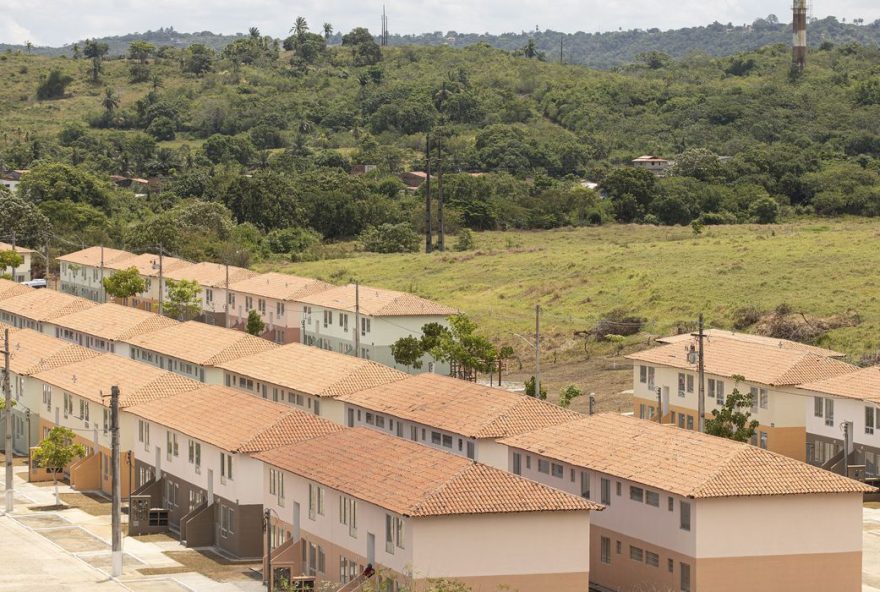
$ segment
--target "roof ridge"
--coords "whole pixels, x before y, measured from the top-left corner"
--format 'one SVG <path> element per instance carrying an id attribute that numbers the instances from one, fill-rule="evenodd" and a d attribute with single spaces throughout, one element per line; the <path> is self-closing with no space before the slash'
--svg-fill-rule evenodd
<path id="1" fill-rule="evenodd" d="M 240 442 L 234 452 L 239 452 L 247 448 L 247 446 L 255 441 L 260 436 L 276 427 L 285 419 L 293 416 L 293 410 L 286 410 L 285 412 L 277 417 L 275 421 L 268 426 L 259 426 L 255 431 Z"/>
<path id="2" fill-rule="evenodd" d="M 427 492 L 422 498 L 420 502 L 410 508 L 411 512 L 410 516 L 418 516 L 426 505 L 443 491 L 449 487 L 466 473 L 474 467 L 478 466 L 478 462 L 471 460 L 467 460 L 465 465 L 451 476 Z"/>

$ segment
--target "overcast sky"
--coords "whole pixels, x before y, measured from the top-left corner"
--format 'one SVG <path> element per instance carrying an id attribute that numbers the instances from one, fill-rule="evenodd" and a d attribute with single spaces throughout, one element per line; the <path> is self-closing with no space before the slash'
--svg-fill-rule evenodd
<path id="1" fill-rule="evenodd" d="M 216 33 L 246 32 L 250 26 L 258 26 L 263 33 L 279 37 L 285 36 L 296 16 L 303 15 L 315 30 L 324 22 L 330 22 L 337 31 L 347 31 L 356 26 L 366 26 L 375 33 L 379 28 L 382 0 L 303 0 L 296 2 L 277 0 L 0 0 L 0 43 L 23 43 L 29 40 L 38 45 L 61 45 L 88 37 L 117 35 L 171 26 L 182 32 L 209 30 Z M 665 29 L 704 25 L 714 21 L 744 24 L 774 12 L 783 22 L 789 22 L 791 0 L 558 0 L 552 4 L 544 0 L 386 0 L 391 33 L 415 33 L 443 31 L 503 33 L 541 28 L 568 32 L 585 31 L 590 32 L 653 27 Z M 868 23 L 880 18 L 880 2 L 876 0 L 814 0 L 814 16 L 821 18 L 830 15 L 848 19 L 863 18 Z"/>

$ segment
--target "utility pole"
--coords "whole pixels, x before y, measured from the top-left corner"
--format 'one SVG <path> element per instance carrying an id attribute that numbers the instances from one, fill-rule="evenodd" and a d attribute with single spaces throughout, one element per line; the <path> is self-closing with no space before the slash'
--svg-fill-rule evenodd
<path id="1" fill-rule="evenodd" d="M 425 227 L 426 253 L 431 253 L 433 249 L 432 241 L 431 214 L 432 205 L 431 200 L 431 137 L 429 132 L 426 136 L 426 168 L 425 197 Z"/>
<path id="2" fill-rule="evenodd" d="M 849 422 L 845 421 L 841 424 L 843 432 L 844 437 L 843 462 L 843 475 L 849 477 L 849 461 L 848 457 L 849 455 L 850 439 Z"/>
<path id="3" fill-rule="evenodd" d="M 267 592 L 272 592 L 273 588 L 273 582 L 271 560 L 272 545 L 271 536 L 271 510 L 267 508 L 264 513 L 266 540 L 266 570 Z"/>
<path id="4" fill-rule="evenodd" d="M 698 337 L 699 342 L 698 357 L 698 373 L 699 377 L 698 394 L 698 412 L 699 416 L 698 427 L 701 433 L 705 432 L 705 383 L 704 352 L 704 317 L 701 312 L 699 316 Z"/>
<path id="5" fill-rule="evenodd" d="M 225 316 L 224 323 L 224 327 L 227 328 L 229 327 L 229 302 L 230 298 L 229 291 L 229 264 L 227 259 L 225 267 L 225 299 L 224 312 Z"/>
<path id="6" fill-rule="evenodd" d="M 159 291 L 158 312 L 159 316 L 163 314 L 163 300 L 164 296 L 163 275 L 163 248 L 161 242 L 158 246 L 159 250 Z"/>
<path id="7" fill-rule="evenodd" d="M 100 276 L 101 286 L 102 302 L 106 302 L 106 292 L 103 287 L 104 273 L 104 250 L 103 245 L 100 245 Z"/>
<path id="8" fill-rule="evenodd" d="M 561 65 L 564 64 L 563 52 L 564 42 L 564 34 L 560 34 L 560 47 L 559 60 Z"/>
<path id="9" fill-rule="evenodd" d="M 361 321 L 360 318 L 359 295 L 359 282 L 355 282 L 355 351 L 355 357 L 360 357 L 360 325 Z"/>
<path id="10" fill-rule="evenodd" d="M 438 157 L 438 236 L 438 251 L 445 252 L 445 231 L 444 208 L 443 183 L 443 162 L 442 158 L 443 150 L 442 135 L 437 147 Z"/>
<path id="11" fill-rule="evenodd" d="M 121 493 L 119 435 L 119 387 L 114 385 L 111 389 L 110 412 L 112 488 L 112 514 L 111 518 L 112 538 L 112 566 L 111 573 L 112 577 L 121 577 L 123 564 L 121 537 Z"/>
<path id="12" fill-rule="evenodd" d="M 9 328 L 4 330 L 4 370 L 3 381 L 5 432 L 4 436 L 5 456 L 5 510 L 7 515 L 12 513 L 14 508 L 13 454 L 13 423 L 10 375 L 10 357 Z"/>
<path id="13" fill-rule="evenodd" d="M 540 305 L 535 305 L 535 354 L 535 376 L 534 385 L 535 387 L 534 396 L 539 399 L 541 395 L 540 362 Z"/>

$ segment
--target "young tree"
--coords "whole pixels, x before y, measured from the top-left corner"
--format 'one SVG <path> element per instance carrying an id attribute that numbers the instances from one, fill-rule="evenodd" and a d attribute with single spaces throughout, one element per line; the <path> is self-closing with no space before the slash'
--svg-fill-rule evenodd
<path id="1" fill-rule="evenodd" d="M 559 404 L 561 407 L 568 408 L 574 399 L 583 395 L 583 392 L 579 388 L 572 384 L 561 390 L 559 400 Z"/>
<path id="2" fill-rule="evenodd" d="M 752 395 L 740 393 L 736 387 L 725 401 L 721 409 L 713 409 L 711 418 L 705 420 L 705 430 L 707 434 L 742 442 L 746 442 L 753 437 L 759 424 L 757 420 L 750 420 L 751 414 L 748 410 L 752 408 Z"/>
<path id="3" fill-rule="evenodd" d="M 164 305 L 164 313 L 170 317 L 182 321 L 192 320 L 202 312 L 201 299 L 201 288 L 198 282 L 189 280 L 176 280 L 166 279 L 167 293 L 167 300 Z"/>
<path id="4" fill-rule="evenodd" d="M 262 334 L 266 326 L 259 313 L 256 309 L 251 309 L 248 314 L 246 330 L 250 335 L 258 336 Z"/>
<path id="5" fill-rule="evenodd" d="M 155 46 L 147 41 L 138 40 L 133 42 L 129 45 L 128 52 L 128 59 L 135 60 L 141 64 L 146 64 L 148 59 L 155 51 Z"/>
<path id="6" fill-rule="evenodd" d="M 145 281 L 139 273 L 136 267 L 131 267 L 126 269 L 120 270 L 111 275 L 102 279 L 102 284 L 107 294 L 115 298 L 122 299 L 124 303 L 131 297 L 146 291 L 146 285 Z"/>
<path id="7" fill-rule="evenodd" d="M 103 67 L 102 63 L 105 55 L 109 52 L 109 47 L 107 43 L 99 42 L 94 39 L 84 41 L 84 56 L 92 60 L 91 78 L 93 83 L 97 83 Z"/>
<path id="8" fill-rule="evenodd" d="M 531 397 L 535 397 L 535 382 L 536 384 L 535 376 L 531 376 L 525 383 L 525 394 Z M 547 392 L 544 384 L 542 381 L 541 385 L 539 399 L 546 400 Z"/>
<path id="9" fill-rule="evenodd" d="M 56 505 L 61 505 L 57 482 L 57 474 L 61 471 L 75 459 L 84 457 L 86 453 L 85 447 L 81 444 L 74 443 L 75 434 L 71 429 L 59 426 L 51 429 L 47 437 L 35 449 L 33 453 L 33 459 L 37 464 L 42 466 L 52 473 Z"/>
<path id="10" fill-rule="evenodd" d="M 22 264 L 24 260 L 20 253 L 10 250 L 5 251 L 0 251 L 0 267 L 3 271 L 1 276 L 9 279 L 13 279 L 12 275 L 15 269 Z M 6 269 L 10 269 L 10 273 L 6 273 Z"/>
<path id="11" fill-rule="evenodd" d="M 80 49 L 79 45 L 75 43 L 72 47 L 72 56 L 74 60 L 78 60 L 81 56 Z"/>
<path id="12" fill-rule="evenodd" d="M 422 346 L 422 340 L 412 336 L 407 336 L 399 339 L 391 345 L 391 353 L 396 363 L 404 365 L 414 369 L 421 369 L 423 364 L 421 359 L 425 352 Z"/>
<path id="13" fill-rule="evenodd" d="M 333 31 L 333 27 L 331 23 L 327 22 L 326 21 L 323 25 L 323 30 L 326 43 L 330 41 L 329 40 L 332 35 Z"/>
<path id="14" fill-rule="evenodd" d="M 115 109 L 119 107 L 119 97 L 111 87 L 106 87 L 104 95 L 102 98 L 101 104 L 105 111 L 108 117 L 112 116 Z"/>

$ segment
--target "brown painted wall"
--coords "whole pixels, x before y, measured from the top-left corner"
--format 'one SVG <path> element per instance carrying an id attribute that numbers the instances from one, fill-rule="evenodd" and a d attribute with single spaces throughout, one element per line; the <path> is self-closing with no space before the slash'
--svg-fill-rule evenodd
<path id="1" fill-rule="evenodd" d="M 680 563 L 684 562 L 692 566 L 692 584 L 694 559 L 653 545 L 642 540 L 624 536 L 614 531 L 598 527 L 593 523 L 590 527 L 590 580 L 607 588 L 627 592 L 679 590 Z M 611 541 L 611 563 L 607 564 L 601 562 L 601 536 L 608 537 Z M 659 566 L 655 567 L 645 564 L 644 551 L 650 551 L 659 555 Z M 630 545 L 643 549 L 643 557 L 641 563 L 630 558 Z M 673 571 L 669 572 L 668 565 L 669 558 L 673 560 Z M 618 541 L 620 545 L 620 553 L 617 552 Z"/>
<path id="2" fill-rule="evenodd" d="M 94 454 L 71 464 L 70 475 L 70 486 L 79 491 L 93 491 L 101 489 L 101 454 Z"/>
<path id="3" fill-rule="evenodd" d="M 189 515 L 184 518 L 185 526 L 181 525 L 181 537 L 185 539 L 186 547 L 202 547 L 213 546 L 215 542 L 215 523 L 214 518 L 215 510 L 215 506 L 206 506 L 201 511 L 197 511 Z"/>
<path id="4" fill-rule="evenodd" d="M 215 523 L 219 526 L 220 520 L 220 505 L 225 505 L 232 508 L 234 512 L 232 528 L 233 536 L 225 537 L 221 534 L 217 534 L 215 544 L 222 549 L 238 557 L 245 558 L 259 558 L 263 556 L 263 505 L 240 505 L 215 495 L 214 514 Z"/>
<path id="5" fill-rule="evenodd" d="M 839 553 L 779 556 L 765 556 L 700 560 L 695 571 L 697 585 L 694 590 L 717 592 L 779 592 L 783 591 L 814 592 L 859 592 L 862 588 L 861 576 L 862 554 L 858 552 Z"/>

